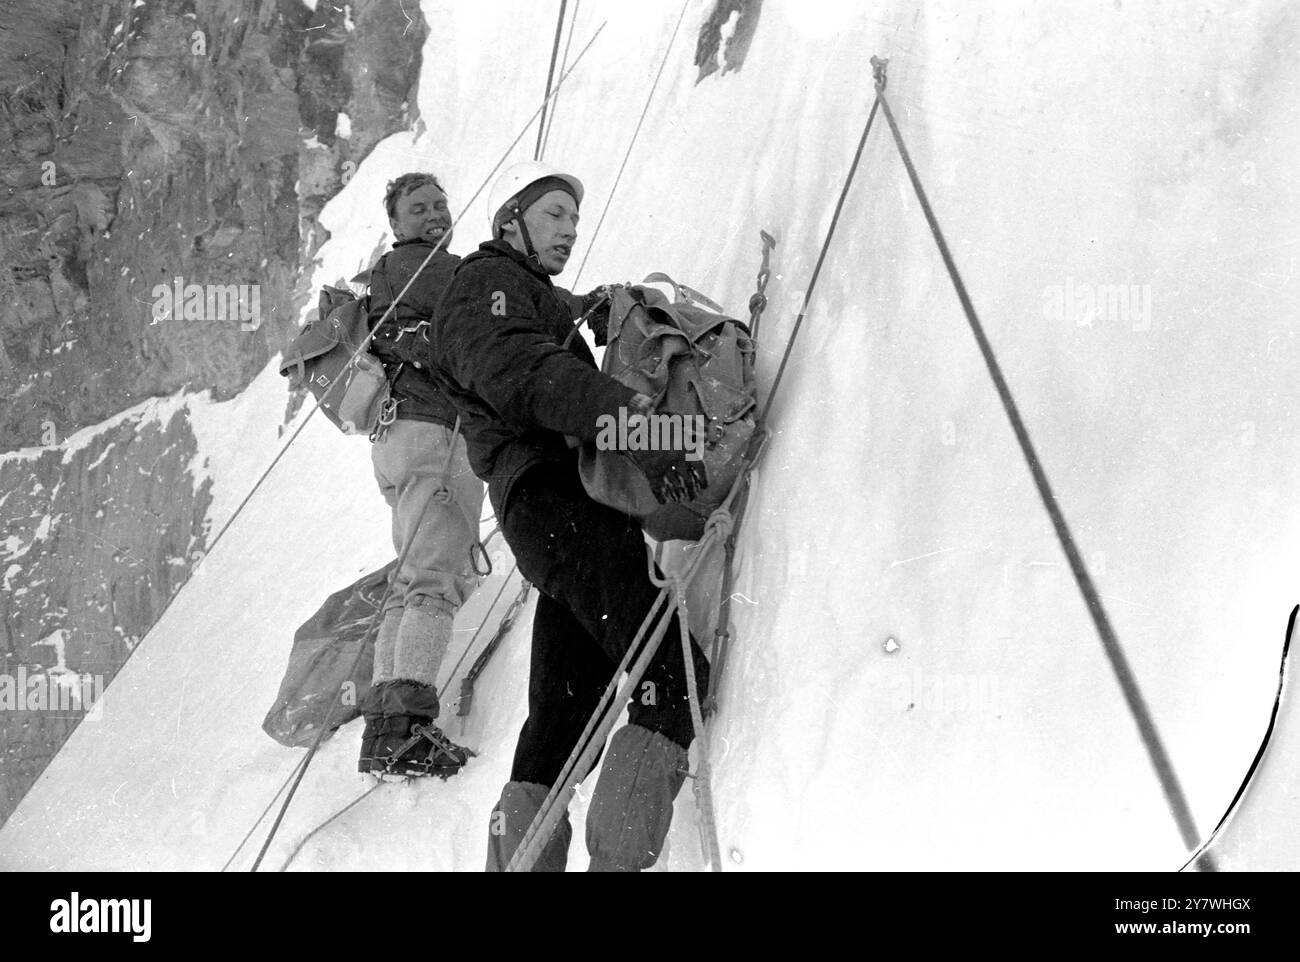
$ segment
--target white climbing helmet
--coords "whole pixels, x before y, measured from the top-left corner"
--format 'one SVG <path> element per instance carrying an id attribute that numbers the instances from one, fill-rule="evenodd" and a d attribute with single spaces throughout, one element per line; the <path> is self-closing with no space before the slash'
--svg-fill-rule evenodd
<path id="1" fill-rule="evenodd" d="M 549 177 L 559 178 L 572 188 L 577 203 L 581 205 L 585 188 L 578 178 L 541 161 L 525 161 L 513 165 L 505 170 L 497 179 L 488 194 L 488 206 L 491 230 L 494 237 L 500 212 L 532 184 Z"/>

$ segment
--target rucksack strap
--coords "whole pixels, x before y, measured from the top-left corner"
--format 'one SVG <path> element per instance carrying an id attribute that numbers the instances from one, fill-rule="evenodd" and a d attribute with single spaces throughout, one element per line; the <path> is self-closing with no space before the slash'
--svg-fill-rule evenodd
<path id="1" fill-rule="evenodd" d="M 388 312 L 388 320 L 390 324 L 395 318 L 395 299 L 392 286 L 383 267 L 388 256 L 387 252 L 380 257 L 370 272 L 370 277 L 366 287 L 368 291 L 374 291 L 376 272 L 383 280 L 384 286 L 388 294 L 388 303 L 392 309 Z M 378 332 L 378 325 L 371 330 Z"/>
<path id="2" fill-rule="evenodd" d="M 668 284 L 674 289 L 676 300 L 691 302 L 704 307 L 716 313 L 726 315 L 726 311 L 719 305 L 706 296 L 692 288 L 678 283 L 665 273 L 661 272 L 654 272 L 646 277 L 641 283 L 645 284 L 659 282 Z"/>
<path id="3" fill-rule="evenodd" d="M 395 299 L 392 286 L 385 270 L 381 269 L 385 263 L 388 253 L 382 255 L 371 270 L 370 280 L 368 284 L 368 289 L 373 289 L 376 271 L 378 272 L 384 283 L 392 310 L 388 312 L 388 324 L 396 324 L 396 314 Z M 399 362 L 395 370 L 390 373 L 388 363 L 384 365 L 390 391 L 405 366 L 405 362 Z M 400 339 L 403 330 L 399 327 L 399 332 L 395 340 Z"/>

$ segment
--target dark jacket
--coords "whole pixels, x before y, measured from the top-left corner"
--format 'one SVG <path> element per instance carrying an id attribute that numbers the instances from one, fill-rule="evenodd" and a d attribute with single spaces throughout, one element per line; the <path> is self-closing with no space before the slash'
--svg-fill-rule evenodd
<path id="1" fill-rule="evenodd" d="M 392 395 L 398 402 L 396 415 L 399 419 L 429 421 L 453 427 L 456 419 L 456 409 L 430 376 L 428 369 L 428 323 L 461 259 L 441 249 L 423 270 L 373 339 L 370 350 L 383 361 L 390 378 L 396 373 Z M 371 273 L 368 322 L 372 329 L 418 269 L 435 245 L 418 238 L 398 242 L 376 264 Z"/>
<path id="2" fill-rule="evenodd" d="M 572 329 L 578 299 L 553 285 L 549 276 L 502 240 L 487 241 L 461 262 L 436 311 L 431 329 L 429 362 L 434 377 L 460 412 L 471 465 L 477 476 L 489 484 L 489 494 L 499 518 L 504 514 L 512 484 L 529 468 L 544 461 L 569 466 L 576 472 L 577 453 L 565 442 L 566 435 L 594 442 L 599 432 L 598 418 L 629 404 L 636 392 L 600 372 L 583 337 L 572 337 L 566 350 L 562 346 Z"/>

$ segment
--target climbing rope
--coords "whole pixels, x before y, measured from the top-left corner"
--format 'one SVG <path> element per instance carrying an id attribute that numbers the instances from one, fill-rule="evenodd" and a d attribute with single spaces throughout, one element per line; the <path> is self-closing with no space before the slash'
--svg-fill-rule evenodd
<path id="1" fill-rule="evenodd" d="M 684 660 L 689 706 L 695 738 L 699 753 L 693 791 L 699 811 L 702 842 L 705 853 L 712 870 L 719 873 L 722 869 L 712 795 L 710 767 L 706 744 L 707 734 L 698 694 L 690 636 L 687 626 L 689 622 L 686 598 L 686 586 L 679 578 L 673 577 L 673 589 L 675 594 L 682 654 Z M 731 520 L 729 514 L 724 521 L 729 534 Z"/>
<path id="2" fill-rule="evenodd" d="M 254 821 L 219 871 L 224 873 L 235 859 L 279 798 L 288 786 L 302 764 L 304 758 L 299 758 L 290 772 L 284 780 L 274 796 L 270 799 L 262 811 Z"/>
<path id="3" fill-rule="evenodd" d="M 605 709 L 615 697 L 620 677 L 627 671 L 640 642 L 645 636 L 647 629 L 664 604 L 669 592 L 665 589 L 660 591 L 619 664 L 565 764 L 507 866 L 505 871 L 528 871 L 533 866 L 567 806 L 578 780 L 573 776 L 579 762 L 585 761 L 588 767 L 594 760 L 590 748 L 603 745 L 608 732 L 608 727 L 594 739 L 598 729 L 605 726 Z M 666 626 L 666 622 L 657 630 L 656 645 Z M 624 685 L 623 693 L 624 701 L 632 688 Z"/>
<path id="4" fill-rule="evenodd" d="M 561 73 L 567 67 L 569 55 L 580 7 L 580 0 L 575 0 L 573 10 L 570 19 L 569 28 L 561 61 Z M 559 98 L 558 96 L 551 101 L 550 118 L 546 125 L 545 133 L 537 160 L 541 160 L 545 155 L 549 142 L 550 135 L 554 126 L 554 120 Z"/>
<path id="5" fill-rule="evenodd" d="M 730 607 L 734 577 L 734 562 L 736 539 L 735 530 L 741 526 L 747 501 L 748 489 L 744 488 L 738 500 L 732 531 L 728 532 L 724 544 L 724 558 L 719 598 L 718 616 L 710 656 L 710 687 L 703 704 L 703 712 L 707 720 L 717 711 L 717 694 L 723 675 L 731 639 L 730 622 Z"/>
<path id="6" fill-rule="evenodd" d="M 641 113 L 601 213 L 573 282 L 575 289 L 604 221 L 644 122 L 665 67 L 689 3 L 689 0 L 683 5 Z"/>
<path id="7" fill-rule="evenodd" d="M 710 686 L 702 707 L 706 721 L 717 711 L 717 693 L 723 674 L 731 638 L 730 625 L 730 607 L 734 576 L 733 572 L 736 541 L 735 531 L 740 527 L 748 500 L 748 487 L 742 489 L 738 498 L 732 527 L 727 533 L 724 544 L 724 558 L 717 619 L 710 658 Z M 766 290 L 770 277 L 770 254 L 776 245 L 775 238 L 765 230 L 760 230 L 761 262 L 756 281 L 756 293 L 750 297 L 750 335 L 752 343 L 757 344 L 757 332 L 767 303 Z"/>
<path id="8" fill-rule="evenodd" d="M 871 58 L 875 78 L 876 102 L 883 110 L 905 168 L 1010 424 L 1096 629 L 1186 847 L 1194 850 L 1199 837 L 1190 808 L 1136 679 L 1124 653 L 1027 430 L 923 188 L 885 95 L 887 59 Z"/>
<path id="9" fill-rule="evenodd" d="M 309 841 L 325 828 L 350 810 L 383 785 L 385 781 L 377 778 L 374 783 L 345 805 L 325 819 L 300 839 L 277 870 L 282 873 L 286 871 L 290 865 Z"/>
<path id="10" fill-rule="evenodd" d="M 546 82 L 545 95 L 543 102 L 538 130 L 538 135 L 533 160 L 540 161 L 542 156 L 544 135 L 547 128 L 547 105 L 551 98 L 551 85 L 555 70 L 563 27 L 565 11 L 567 0 L 561 0 Z"/>
<path id="11" fill-rule="evenodd" d="M 587 244 L 585 253 L 572 282 L 575 289 L 598 236 L 649 109 L 688 5 L 687 0 L 680 13 L 663 56 L 623 159 L 594 230 Z M 573 324 L 561 347 L 566 350 L 583 325 L 602 306 L 610 299 L 609 288 L 602 288 L 602 294 Z"/>
<path id="12" fill-rule="evenodd" d="M 825 236 L 798 314 L 795 321 L 766 402 L 757 420 L 760 425 L 764 424 L 784 375 L 794 344 L 804 320 L 829 249 L 846 199 L 853 182 L 865 145 L 877 112 L 878 99 L 871 108 L 854 156 L 833 213 L 831 223 Z"/>
<path id="13" fill-rule="evenodd" d="M 688 693 L 699 760 L 694 778 L 694 792 L 699 813 L 702 848 L 713 872 L 723 871 L 712 791 L 711 767 L 708 752 L 711 722 L 717 711 L 717 694 L 725 669 L 730 642 L 730 604 L 733 585 L 736 532 L 742 523 L 748 495 L 748 468 L 743 479 L 738 479 L 738 495 L 734 513 L 710 518 L 708 523 L 717 526 L 724 543 L 724 556 L 717 617 L 710 660 L 710 686 L 701 705 L 696 687 L 693 662 L 687 661 Z M 757 281 L 757 291 L 750 301 L 750 320 L 751 338 L 757 329 L 767 302 L 765 291 L 770 274 L 769 254 L 776 241 L 765 231 L 759 231 L 762 244 L 762 262 Z M 687 637 L 685 626 L 685 586 L 677 581 L 679 616 L 684 642 Z M 766 437 L 761 434 L 758 449 L 746 451 L 746 465 L 756 460 Z M 689 643 L 684 643 L 684 657 L 689 658 Z"/>

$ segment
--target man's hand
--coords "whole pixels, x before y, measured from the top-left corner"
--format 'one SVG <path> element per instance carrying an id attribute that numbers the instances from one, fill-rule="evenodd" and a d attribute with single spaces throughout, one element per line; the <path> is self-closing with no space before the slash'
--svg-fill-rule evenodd
<path id="1" fill-rule="evenodd" d="M 659 503 L 693 501 L 708 484 L 707 473 L 702 461 L 687 461 L 685 451 L 666 450 L 662 451 L 629 451 L 623 452 L 641 471 L 649 481 L 652 492 Z"/>
<path id="2" fill-rule="evenodd" d="M 582 313 L 594 335 L 597 346 L 603 346 L 607 341 L 607 333 L 609 321 L 611 285 L 601 285 L 582 297 Z"/>
<path id="3" fill-rule="evenodd" d="M 581 297 L 581 308 L 584 313 L 590 311 L 603 301 L 609 300 L 611 290 L 613 285 L 601 285 Z"/>

